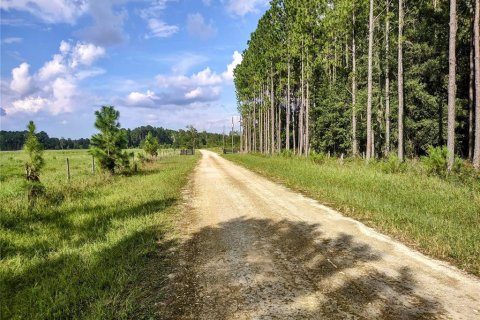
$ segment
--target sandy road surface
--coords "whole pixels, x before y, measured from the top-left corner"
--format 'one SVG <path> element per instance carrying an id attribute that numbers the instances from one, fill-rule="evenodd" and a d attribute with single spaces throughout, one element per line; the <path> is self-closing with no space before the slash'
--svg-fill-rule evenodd
<path id="1" fill-rule="evenodd" d="M 184 225 L 185 240 L 179 251 L 179 269 L 173 274 L 167 300 L 161 313 L 163 318 L 182 319 L 480 319 L 480 281 L 444 263 L 430 259 L 351 219 L 234 164 L 209 151 L 202 151 L 202 159 L 196 170 L 187 198 L 188 214 Z"/>

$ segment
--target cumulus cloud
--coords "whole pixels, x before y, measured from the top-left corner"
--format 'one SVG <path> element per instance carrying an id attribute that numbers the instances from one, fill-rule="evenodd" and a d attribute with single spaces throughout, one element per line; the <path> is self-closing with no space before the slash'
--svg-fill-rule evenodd
<path id="1" fill-rule="evenodd" d="M 32 78 L 29 73 L 30 65 L 26 63 L 22 63 L 19 67 L 12 69 L 12 80 L 10 84 L 10 88 L 15 92 L 21 95 L 24 95 L 28 93 L 32 90 Z"/>
<path id="2" fill-rule="evenodd" d="M 148 89 L 146 93 L 136 92 L 131 92 L 128 96 L 126 100 L 127 104 L 132 106 L 151 107 L 152 107 L 156 104 L 154 103 L 160 99 L 155 95 L 155 93 L 149 90 Z"/>
<path id="3" fill-rule="evenodd" d="M 36 96 L 38 97 L 27 97 L 22 99 L 16 100 L 13 103 L 13 108 L 10 109 L 8 113 L 22 112 L 29 113 L 35 113 L 41 110 L 46 108 L 48 106 L 49 102 L 47 99 L 43 98 Z"/>
<path id="4" fill-rule="evenodd" d="M 219 96 L 221 92 L 221 88 L 219 87 L 198 87 L 186 93 L 185 96 L 186 99 L 197 100 L 201 100 L 201 101 L 205 100 L 209 101 L 210 100 L 214 100 Z"/>
<path id="5" fill-rule="evenodd" d="M 264 6 L 269 2 L 266 0 L 229 0 L 226 7 L 227 11 L 232 14 L 239 16 L 244 16 L 249 13 L 253 13 L 258 12 L 259 8 L 260 7 Z"/>
<path id="6" fill-rule="evenodd" d="M 211 71 L 211 69 L 207 67 L 207 68 L 197 73 L 190 76 L 178 75 L 157 75 L 156 79 L 159 86 L 165 88 L 187 88 L 199 86 L 214 85 L 221 83 L 223 81 L 222 77 L 215 73 Z"/>
<path id="7" fill-rule="evenodd" d="M 23 63 L 12 71 L 12 77 L 8 89 L 2 81 L 2 103 L 8 115 L 18 113 L 35 113 L 41 111 L 45 111 L 55 115 L 58 114 L 72 111 L 76 105 L 79 98 L 78 82 L 83 79 L 103 73 L 104 69 L 94 68 L 90 67 L 93 63 L 105 55 L 105 49 L 90 43 L 78 42 L 75 44 L 68 42 L 62 41 L 59 47 L 59 53 L 53 55 L 51 60 L 46 62 L 35 74 L 30 75 L 29 69 L 30 67 L 27 63 Z"/>
<path id="8" fill-rule="evenodd" d="M 96 46 L 90 43 L 77 43 L 77 45 L 72 49 L 71 53 L 72 57 L 71 65 L 74 69 L 79 65 L 83 65 L 90 66 L 92 63 L 105 55 L 105 49 L 102 47 Z"/>
<path id="9" fill-rule="evenodd" d="M 173 74 L 160 74 L 156 76 L 156 81 L 158 88 L 157 93 L 149 90 L 145 93 L 135 91 L 131 92 L 128 96 L 119 102 L 132 107 L 155 108 L 171 108 L 188 106 L 192 107 L 218 101 L 222 92 L 222 85 L 227 85 L 232 83 L 234 68 L 241 62 L 242 58 L 241 54 L 236 50 L 232 57 L 232 62 L 226 66 L 226 70 L 222 74 L 217 73 L 208 67 L 196 73 L 189 75 L 181 74 L 177 74 L 174 67 Z"/>
<path id="10" fill-rule="evenodd" d="M 243 58 L 241 54 L 237 51 L 235 51 L 232 56 L 232 61 L 227 67 L 227 72 L 226 70 L 223 74 L 224 79 L 225 79 L 228 81 L 233 81 L 234 75 L 234 71 L 237 66 L 241 63 Z"/>
<path id="11" fill-rule="evenodd" d="M 187 30 L 191 36 L 197 37 L 203 40 L 209 39 L 215 36 L 218 30 L 213 26 L 213 22 L 211 21 L 207 24 L 203 16 L 199 13 L 195 13 L 193 14 L 189 14 L 187 18 Z"/>
<path id="12" fill-rule="evenodd" d="M 52 59 L 52 60 L 45 63 L 43 67 L 39 70 L 38 75 L 39 79 L 42 81 L 46 81 L 58 75 L 63 74 L 67 71 L 67 67 L 64 63 L 64 57 L 60 54 L 55 54 Z"/>

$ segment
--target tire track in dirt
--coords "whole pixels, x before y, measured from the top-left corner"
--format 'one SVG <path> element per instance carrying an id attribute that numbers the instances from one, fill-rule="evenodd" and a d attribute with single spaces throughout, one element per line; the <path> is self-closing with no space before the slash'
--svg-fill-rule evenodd
<path id="1" fill-rule="evenodd" d="M 160 318 L 171 319 L 480 319 L 480 283 L 478 278 L 468 275 L 445 263 L 428 258 L 385 236 L 312 200 L 257 175 L 228 161 L 209 151 L 202 151 L 202 159 L 196 170 L 186 197 L 186 213 L 182 226 L 184 241 L 178 249 L 178 265 L 167 288 L 167 298 L 159 307 Z"/>

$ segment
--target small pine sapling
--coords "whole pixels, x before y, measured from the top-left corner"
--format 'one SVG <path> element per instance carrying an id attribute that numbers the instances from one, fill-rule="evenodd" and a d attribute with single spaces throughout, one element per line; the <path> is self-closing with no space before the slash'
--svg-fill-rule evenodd
<path id="1" fill-rule="evenodd" d="M 28 156 L 28 160 L 25 165 L 27 185 L 28 197 L 29 201 L 33 201 L 37 196 L 43 192 L 44 188 L 40 181 L 40 172 L 45 163 L 43 156 L 43 146 L 38 140 L 36 134 L 36 127 L 33 121 L 30 121 L 27 127 L 28 131 L 26 140 L 23 148 Z"/>
<path id="2" fill-rule="evenodd" d="M 153 136 L 151 132 L 148 132 L 148 133 L 143 143 L 143 147 L 144 151 L 148 154 L 153 158 L 158 156 L 159 143 L 156 137 Z"/>

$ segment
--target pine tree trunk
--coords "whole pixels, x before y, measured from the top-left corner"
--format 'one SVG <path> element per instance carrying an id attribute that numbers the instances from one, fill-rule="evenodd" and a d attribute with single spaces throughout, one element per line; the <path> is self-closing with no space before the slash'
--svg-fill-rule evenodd
<path id="1" fill-rule="evenodd" d="M 274 153 L 275 143 L 275 134 L 274 130 L 275 130 L 274 124 L 275 118 L 274 99 L 274 89 L 273 70 L 273 65 L 271 68 L 271 117 L 270 121 L 271 121 L 270 125 L 271 127 L 271 135 L 270 140 L 271 138 L 270 153 L 272 154 Z"/>
<path id="2" fill-rule="evenodd" d="M 308 58 L 308 54 L 307 56 L 307 71 L 306 92 L 306 103 L 305 124 L 305 155 L 308 156 L 310 151 L 310 143 L 309 130 L 310 126 L 309 123 L 310 103 L 310 94 L 309 85 L 310 79 L 308 71 L 309 67 Z"/>
<path id="3" fill-rule="evenodd" d="M 243 135 L 244 127 L 243 118 L 244 117 L 240 116 L 240 153 L 243 153 L 244 152 L 243 143 Z"/>
<path id="4" fill-rule="evenodd" d="M 367 95 L 367 135 L 366 158 L 367 162 L 371 158 L 372 154 L 372 107 L 372 96 L 373 86 L 372 73 L 373 51 L 373 46 L 374 24 L 374 16 L 373 12 L 374 0 L 370 0 L 369 21 L 369 36 L 368 59 L 368 72 Z"/>
<path id="5" fill-rule="evenodd" d="M 456 0 L 450 0 L 450 21 L 449 44 L 449 72 L 448 95 L 448 109 L 447 142 L 447 147 L 448 151 L 447 162 L 448 171 L 452 170 L 454 162 L 455 150 L 455 114 L 456 92 L 456 43 L 457 23 Z"/>
<path id="6" fill-rule="evenodd" d="M 390 19 L 389 14 L 390 0 L 386 0 L 386 11 L 385 34 L 385 156 L 388 157 L 390 150 L 390 76 L 389 55 L 390 41 L 389 37 L 390 27 Z"/>
<path id="7" fill-rule="evenodd" d="M 292 136 L 293 146 L 293 153 L 295 154 L 297 150 L 296 149 L 296 133 L 295 116 L 295 112 L 296 108 L 295 108 L 292 113 L 292 132 L 293 138 Z M 297 106 L 297 103 L 296 104 Z"/>
<path id="8" fill-rule="evenodd" d="M 278 107 L 278 119 L 277 136 L 277 140 L 278 150 L 279 154 L 281 152 L 282 142 L 281 136 L 282 120 L 281 104 L 279 102 Z"/>
<path id="9" fill-rule="evenodd" d="M 403 38 L 404 16 L 403 0 L 399 0 L 399 6 L 398 47 L 398 157 L 400 161 L 404 161 L 404 87 L 403 64 Z"/>
<path id="10" fill-rule="evenodd" d="M 290 60 L 288 61 L 287 74 L 287 96 L 286 117 L 286 150 L 290 150 L 290 121 L 291 113 L 290 115 L 291 110 L 290 93 Z"/>
<path id="11" fill-rule="evenodd" d="M 475 57 L 474 61 L 475 75 L 475 138 L 474 149 L 473 164 L 476 169 L 480 171 L 480 25 L 480 0 L 475 0 L 475 6 L 474 29 L 474 45 Z"/>
<path id="12" fill-rule="evenodd" d="M 472 11 L 472 21 L 470 49 L 469 62 L 469 93 L 468 102 L 469 108 L 468 131 L 468 159 L 473 161 L 474 141 L 474 119 L 475 97 L 475 91 L 474 89 L 475 77 L 474 58 L 475 60 L 474 43 L 474 19 L 473 21 L 474 13 L 474 8 Z"/>
<path id="13" fill-rule="evenodd" d="M 301 68 L 301 98 L 299 114 L 298 131 L 298 137 L 299 141 L 298 146 L 298 154 L 301 155 L 303 154 L 304 136 L 304 100 L 305 100 L 304 93 L 304 65 L 303 44 L 303 40 L 302 43 L 302 47 Z"/>
<path id="14" fill-rule="evenodd" d="M 355 11 L 353 11 L 352 18 L 353 18 L 352 41 L 352 153 L 354 157 L 358 154 L 358 146 L 356 133 L 357 129 L 356 130 L 357 125 L 356 114 L 356 94 L 357 90 L 356 73 L 356 53 L 355 30 Z"/>

